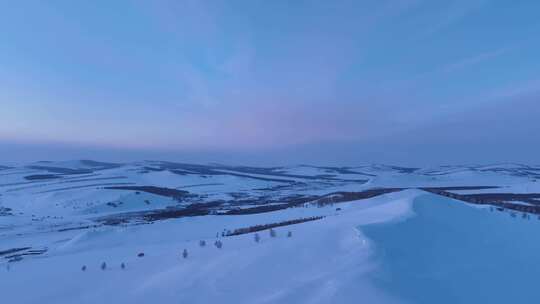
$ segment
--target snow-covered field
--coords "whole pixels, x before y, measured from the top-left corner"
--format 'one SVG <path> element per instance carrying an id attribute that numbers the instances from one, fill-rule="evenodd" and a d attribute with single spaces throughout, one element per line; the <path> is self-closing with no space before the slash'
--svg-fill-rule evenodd
<path id="1" fill-rule="evenodd" d="M 536 214 L 524 215 L 466 203 L 424 192 L 421 188 L 453 187 L 440 189 L 460 194 L 530 194 L 525 202 L 511 201 L 534 206 L 540 189 L 540 167 L 512 164 L 427 168 L 407 168 L 379 165 L 340 168 L 307 166 L 268 168 L 182 164 L 152 161 L 124 164 L 112 164 L 87 161 L 6 164 L 0 170 L 0 298 L 3 303 L 413 303 L 433 303 L 434 292 L 445 300 L 440 303 L 478 303 L 468 299 L 481 299 L 483 294 L 490 292 L 490 302 L 507 303 L 507 299 L 520 299 L 519 303 L 535 303 L 530 284 L 535 281 L 529 272 L 536 271 L 532 257 L 540 246 L 534 230 L 540 223 Z M 509 268 L 514 279 L 512 288 L 503 288 L 505 268 Z M 235 229 L 250 228 L 250 233 L 235 234 Z M 491 253 L 496 259 L 482 259 Z"/>

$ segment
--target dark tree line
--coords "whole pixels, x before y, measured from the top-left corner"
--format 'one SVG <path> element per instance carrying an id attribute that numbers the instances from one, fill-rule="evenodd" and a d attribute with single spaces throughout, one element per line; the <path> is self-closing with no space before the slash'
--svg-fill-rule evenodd
<path id="1" fill-rule="evenodd" d="M 462 201 L 473 204 L 494 206 L 498 211 L 511 210 L 526 213 L 540 215 L 540 206 L 536 205 L 527 205 L 510 202 L 511 201 L 520 201 L 531 202 L 528 200 L 533 200 L 540 197 L 540 194 L 532 193 L 534 194 L 524 194 L 502 193 L 476 194 L 466 195 L 459 194 L 432 188 L 422 188 L 422 190 L 430 192 L 439 195 Z"/>
<path id="2" fill-rule="evenodd" d="M 228 231 L 224 236 L 232 236 L 250 233 L 266 230 L 278 227 L 286 226 L 291 225 L 298 224 L 311 221 L 319 220 L 325 217 L 322 216 L 313 216 L 315 217 L 303 218 L 275 223 L 261 225 L 257 225 L 244 228 L 235 229 L 234 231 Z"/>

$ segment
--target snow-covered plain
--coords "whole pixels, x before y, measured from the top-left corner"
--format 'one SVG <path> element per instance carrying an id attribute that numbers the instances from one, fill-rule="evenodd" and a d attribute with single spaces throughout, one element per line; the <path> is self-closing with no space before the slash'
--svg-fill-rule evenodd
<path id="1" fill-rule="evenodd" d="M 535 248 L 540 248 L 534 229 L 540 224 L 535 215 L 522 220 L 513 213 L 496 211 L 484 205 L 480 207 L 426 193 L 419 188 L 489 186 L 499 188 L 451 190 L 456 193 L 540 193 L 540 167 L 511 164 L 429 168 L 408 168 L 380 165 L 341 168 L 306 166 L 266 168 L 181 164 L 151 161 L 126 164 L 111 164 L 88 161 L 68 161 L 9 165 L 0 170 L 0 298 L 6 303 L 399 303 L 433 303 L 435 289 L 445 301 L 440 303 L 470 303 L 468 299 L 479 299 L 505 271 L 486 271 L 482 256 L 490 253 L 482 247 L 483 242 L 491 242 L 502 249 L 496 260 L 485 259 L 503 268 L 522 263 L 511 271 L 516 283 L 515 288 L 492 291 L 492 301 L 517 298 L 523 303 L 535 303 L 532 293 L 518 291 L 516 286 L 527 286 L 534 280 L 526 273 Z M 271 237 L 268 229 L 257 232 L 261 241 L 255 242 L 255 233 L 225 236 L 236 229 L 309 218 L 315 220 L 274 228 L 277 237 Z M 450 261 L 458 268 L 442 267 L 449 259 L 438 258 L 447 242 L 452 248 L 449 252 L 464 259 Z M 481 288 L 471 289 L 470 284 L 454 284 L 465 277 L 474 278 Z M 437 240 L 419 237 L 419 231 L 432 231 Z M 365 196 L 364 193 L 382 188 L 399 189 Z M 477 231 L 464 239 L 452 231 Z M 486 232 L 499 230 L 506 232 L 495 238 Z M 213 245 L 217 239 L 223 244 L 221 249 Z M 471 260 L 467 262 L 465 249 L 470 251 Z M 527 240 L 536 245 L 521 246 Z M 462 223 L 458 230 L 450 224 Z M 342 195 L 350 199 L 334 200 Z M 181 256 L 185 248 L 188 257 Z"/>

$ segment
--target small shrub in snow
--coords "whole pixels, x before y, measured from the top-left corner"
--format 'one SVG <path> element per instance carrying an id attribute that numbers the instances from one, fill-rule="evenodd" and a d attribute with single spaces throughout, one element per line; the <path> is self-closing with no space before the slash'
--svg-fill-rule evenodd
<path id="1" fill-rule="evenodd" d="M 187 249 L 184 249 L 182 255 L 185 260 L 188 256 L 188 252 Z"/>
<path id="2" fill-rule="evenodd" d="M 218 249 L 221 249 L 223 245 L 221 241 L 219 240 L 218 240 L 214 243 L 215 245 Z"/>
<path id="3" fill-rule="evenodd" d="M 126 268 L 125 263 L 121 263 L 121 269 L 125 269 Z"/>
<path id="4" fill-rule="evenodd" d="M 254 238 L 255 242 L 258 242 L 256 243 L 260 242 L 260 237 L 258 233 L 255 233 Z"/>
<path id="5" fill-rule="evenodd" d="M 205 240 L 201 240 L 199 243 L 200 248 L 201 247 L 205 247 L 206 245 L 206 244 Z"/>
<path id="6" fill-rule="evenodd" d="M 108 267 L 107 266 L 105 262 L 104 261 L 101 265 L 101 269 L 104 270 Z"/>
<path id="7" fill-rule="evenodd" d="M 290 231 L 288 231 L 287 236 L 287 237 L 291 238 L 289 237 L 292 237 L 292 232 Z"/>
<path id="8" fill-rule="evenodd" d="M 139 257 L 144 257 L 144 252 L 143 254 L 142 252 L 137 255 Z"/>
<path id="9" fill-rule="evenodd" d="M 275 230 L 274 229 L 270 229 L 269 231 L 270 235 L 270 237 L 274 238 L 275 236 L 276 238 L 277 234 Z"/>
<path id="10" fill-rule="evenodd" d="M 87 268 L 86 265 L 83 265 L 81 269 L 83 272 L 86 271 Z"/>

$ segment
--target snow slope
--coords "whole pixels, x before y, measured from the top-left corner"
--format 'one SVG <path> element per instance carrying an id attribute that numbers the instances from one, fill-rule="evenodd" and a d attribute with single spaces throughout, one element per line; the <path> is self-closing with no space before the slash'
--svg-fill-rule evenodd
<path id="1" fill-rule="evenodd" d="M 375 250 L 374 261 L 381 269 L 376 273 L 372 273 L 375 285 L 387 291 L 392 295 L 411 303 L 537 303 L 537 279 L 540 275 L 540 265 L 535 262 L 540 251 L 540 235 L 536 232 L 540 227 L 540 220 L 535 218 L 512 217 L 509 213 L 496 211 L 490 212 L 490 208 L 472 208 L 460 202 L 429 194 L 417 197 L 413 204 L 414 216 L 402 221 L 364 226 L 359 227 L 373 242 Z"/>
<path id="2" fill-rule="evenodd" d="M 409 213 L 409 204 L 416 191 L 409 191 L 372 199 L 344 204 L 338 214 L 330 207 L 314 209 L 316 213 L 329 215 L 326 219 L 277 229 L 277 238 L 271 238 L 266 231 L 261 233 L 261 243 L 254 242 L 253 234 L 222 238 L 224 248 L 218 249 L 212 245 L 214 232 L 223 227 L 232 227 L 238 223 L 272 222 L 282 218 L 294 217 L 307 214 L 290 214 L 312 212 L 302 208 L 272 213 L 232 217 L 203 217 L 161 222 L 145 227 L 114 227 L 110 229 L 80 232 L 44 258 L 37 258 L 0 272 L 2 295 L 13 303 L 240 303 L 355 303 L 359 298 L 372 303 L 393 303 L 397 302 L 369 283 L 367 275 L 375 269 L 368 259 L 371 251 L 366 239 L 355 229 L 356 225 L 385 221 Z M 188 259 L 182 259 L 180 253 L 185 247 L 189 253 Z M 110 266 L 104 271 L 98 268 L 104 260 Z M 198 241 L 205 238 L 209 244 L 199 248 Z M 128 266 L 124 271 L 119 268 L 121 262 Z M 141 258 L 136 256 L 140 251 L 146 254 Z M 294 235 L 290 238 L 286 237 L 287 230 Z M 87 271 L 81 271 L 82 265 L 87 265 Z"/>
<path id="3" fill-rule="evenodd" d="M 534 279 L 538 272 L 533 261 L 538 250 L 535 228 L 540 224 L 536 216 L 496 211 L 488 206 L 469 205 L 423 192 L 420 188 L 457 187 L 445 191 L 463 194 L 523 193 L 532 195 L 527 204 L 540 205 L 539 167 L 516 164 L 453 166 L 429 168 L 407 168 L 383 165 L 351 167 L 332 167 L 302 166 L 265 168 L 186 164 L 154 161 L 124 164 L 112 164 L 88 161 L 16 163 L 0 169 L 0 299 L 9 303 L 384 303 L 471 303 L 477 303 L 488 298 L 496 304 L 517 299 L 519 303 L 533 303 Z M 227 237 L 226 233 L 238 229 L 307 219 L 311 221 L 275 228 L 278 237 L 270 237 L 268 229 L 258 232 L 262 241 L 254 242 L 255 232 Z M 224 244 L 220 250 L 213 245 L 217 238 Z M 99 268 L 104 261 L 107 266 L 105 270 Z M 184 248 L 189 256 L 182 258 Z"/>

